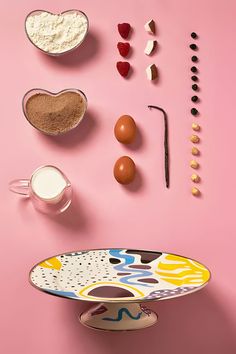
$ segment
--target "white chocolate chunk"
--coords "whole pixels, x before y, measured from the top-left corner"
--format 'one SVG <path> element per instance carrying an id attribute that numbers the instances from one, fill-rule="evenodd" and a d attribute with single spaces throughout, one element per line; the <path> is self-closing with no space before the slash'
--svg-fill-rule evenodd
<path id="1" fill-rule="evenodd" d="M 150 80 L 155 80 L 157 78 L 158 74 L 157 68 L 155 64 L 150 64 L 152 65 L 149 65 L 146 69 L 147 78 Z"/>
<path id="2" fill-rule="evenodd" d="M 147 55 L 151 55 L 152 51 L 153 52 L 157 45 L 157 41 L 155 40 L 148 40 L 145 48 L 144 53 Z"/>
<path id="3" fill-rule="evenodd" d="M 151 34 L 155 34 L 155 24 L 154 19 L 153 21 L 152 19 L 148 21 L 144 26 L 145 30 L 149 33 Z"/>

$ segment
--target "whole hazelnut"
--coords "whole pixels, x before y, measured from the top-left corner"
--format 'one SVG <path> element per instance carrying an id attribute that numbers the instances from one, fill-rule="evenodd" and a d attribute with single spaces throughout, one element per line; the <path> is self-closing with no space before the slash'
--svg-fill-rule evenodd
<path id="1" fill-rule="evenodd" d="M 199 175 L 195 174 L 192 174 L 191 179 L 193 182 L 197 183 L 201 180 L 200 179 Z"/>
<path id="2" fill-rule="evenodd" d="M 190 162 L 190 166 L 195 169 L 197 169 L 199 167 L 199 163 L 195 160 L 191 160 Z"/>
<path id="3" fill-rule="evenodd" d="M 192 155 L 199 155 L 200 152 L 198 148 L 196 147 L 192 147 Z"/>
<path id="4" fill-rule="evenodd" d="M 195 131 L 199 131 L 200 129 L 200 125 L 196 123 L 192 123 L 192 129 Z"/>
<path id="5" fill-rule="evenodd" d="M 197 135 L 193 135 L 190 137 L 190 141 L 194 143 L 199 143 L 200 139 Z"/>
<path id="6" fill-rule="evenodd" d="M 198 188 L 194 187 L 192 189 L 192 195 L 195 196 L 199 196 L 200 194 L 200 192 Z"/>

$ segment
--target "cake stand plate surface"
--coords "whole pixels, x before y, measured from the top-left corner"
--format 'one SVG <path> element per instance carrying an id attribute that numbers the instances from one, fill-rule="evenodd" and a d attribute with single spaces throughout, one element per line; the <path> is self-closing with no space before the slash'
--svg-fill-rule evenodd
<path id="1" fill-rule="evenodd" d="M 99 249 L 95 250 L 77 251 L 54 256 L 43 261 L 34 266 L 30 273 L 30 283 L 40 290 L 50 294 L 76 300 L 95 302 L 100 302 L 79 316 L 81 323 L 92 328 L 107 330 L 130 330 L 148 327 L 154 324 L 157 320 L 157 315 L 141 303 L 145 302 L 169 299 L 197 291 L 206 285 L 210 278 L 210 272 L 205 266 L 192 259 L 173 254 L 154 251 L 127 249 Z"/>

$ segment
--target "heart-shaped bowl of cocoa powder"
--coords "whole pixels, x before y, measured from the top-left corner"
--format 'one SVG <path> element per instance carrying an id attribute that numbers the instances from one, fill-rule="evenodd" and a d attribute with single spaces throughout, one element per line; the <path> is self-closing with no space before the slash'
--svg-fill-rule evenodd
<path id="1" fill-rule="evenodd" d="M 66 133 L 77 127 L 82 120 L 87 109 L 87 99 L 85 94 L 81 90 L 72 88 L 70 89 L 65 89 L 57 93 L 53 93 L 43 89 L 35 88 L 28 91 L 24 96 L 22 102 L 22 106 L 25 117 L 32 126 L 41 132 L 47 135 L 58 136 Z"/>
<path id="2" fill-rule="evenodd" d="M 25 19 L 25 32 L 30 42 L 42 52 L 51 56 L 59 56 L 75 50 L 81 45 L 88 33 L 89 27 L 89 21 L 87 16 L 83 11 L 72 9 L 56 14 L 43 10 L 35 10 L 30 12 Z"/>

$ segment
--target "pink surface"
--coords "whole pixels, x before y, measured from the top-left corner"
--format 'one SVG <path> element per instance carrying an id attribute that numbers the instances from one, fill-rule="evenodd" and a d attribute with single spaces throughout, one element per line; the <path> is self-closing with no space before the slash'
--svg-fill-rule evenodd
<path id="1" fill-rule="evenodd" d="M 236 352 L 235 269 L 235 175 L 236 171 L 234 158 L 236 121 L 235 116 L 236 49 L 235 44 L 235 1 L 207 0 L 162 0 L 79 1 L 70 0 L 55 4 L 47 0 L 17 1 L 8 0 L 0 3 L 1 46 L 1 199 L 0 208 L 1 226 L 1 281 L 0 352 L 8 354 L 68 353 L 72 354 L 149 353 L 196 353 L 232 354 Z M 207 265 L 212 270 L 212 280 L 208 287 L 198 293 L 178 299 L 151 304 L 159 314 L 159 323 L 155 327 L 139 332 L 117 334 L 97 332 L 82 327 L 77 320 L 77 314 L 84 308 L 83 304 L 42 294 L 28 284 L 28 270 L 37 262 L 46 257 L 65 251 L 100 247 L 127 247 L 163 250 L 194 258 Z M 65 137 L 55 139 L 38 134 L 24 119 L 21 107 L 21 100 L 25 92 L 35 86 L 54 91 L 77 86 L 87 94 L 89 105 L 87 117 L 78 129 Z M 24 31 L 24 18 L 29 11 L 39 8 L 57 12 L 80 7 L 90 18 L 90 34 L 78 53 L 59 59 L 47 57 L 35 49 L 26 38 Z M 46 163 L 54 164 L 63 170 L 73 183 L 76 199 L 71 210 L 55 220 L 36 213 L 30 202 L 10 193 L 7 185 L 10 180 L 19 177 L 28 177 L 35 168 Z M 191 107 L 190 34 L 194 30 L 199 34 L 200 80 L 201 113 L 197 120 L 202 125 L 200 169 L 202 198 L 192 198 L 190 191 L 190 150 L 191 118 L 189 111 Z M 120 58 L 115 45 L 120 39 L 116 29 L 117 22 L 130 22 L 134 29 L 130 42 L 134 50 L 130 60 L 134 72 L 128 81 L 121 78 L 116 71 L 115 64 Z M 113 124 L 121 114 L 130 114 L 135 118 L 141 134 L 135 147 L 127 148 L 119 144 L 113 136 Z M 138 166 L 140 176 L 134 185 L 123 189 L 113 178 L 112 171 L 115 160 L 124 153 L 131 156 Z M 171 182 L 170 190 L 165 190 L 163 171 L 163 122 L 160 113 L 146 109 L 148 104 L 158 104 L 168 111 L 170 128 Z M 153 58 L 145 57 L 143 51 L 148 35 L 143 28 L 144 23 L 152 17 L 157 21 L 159 49 Z M 160 79 L 157 85 L 147 82 L 144 68 L 154 61 L 159 67 Z"/>

